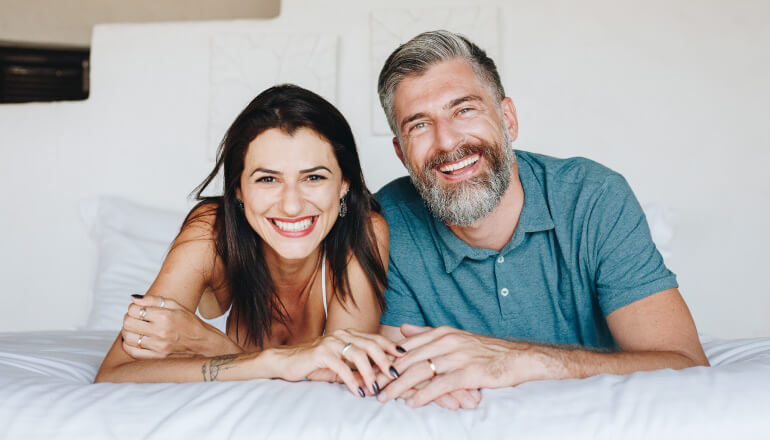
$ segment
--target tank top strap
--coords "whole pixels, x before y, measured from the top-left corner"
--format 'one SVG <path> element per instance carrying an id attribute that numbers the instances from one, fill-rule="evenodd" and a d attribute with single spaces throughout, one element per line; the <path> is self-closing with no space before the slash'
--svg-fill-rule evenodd
<path id="1" fill-rule="evenodd" d="M 327 295 L 326 284 L 326 274 L 325 265 L 326 259 L 325 254 L 322 257 L 322 286 L 323 304 L 325 317 L 329 318 L 328 317 Z"/>

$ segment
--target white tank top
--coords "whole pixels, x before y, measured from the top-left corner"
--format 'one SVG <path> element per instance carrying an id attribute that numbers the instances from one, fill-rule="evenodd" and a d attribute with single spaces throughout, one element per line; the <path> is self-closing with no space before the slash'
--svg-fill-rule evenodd
<path id="1" fill-rule="evenodd" d="M 232 304 L 224 314 L 211 319 L 207 319 L 200 315 L 199 311 L 196 310 L 196 314 L 201 320 L 214 327 L 226 334 L 227 320 L 232 308 Z M 322 286 L 323 304 L 325 317 L 328 317 L 327 295 L 326 288 L 326 278 L 325 263 L 326 259 L 324 254 L 322 260 Z"/>

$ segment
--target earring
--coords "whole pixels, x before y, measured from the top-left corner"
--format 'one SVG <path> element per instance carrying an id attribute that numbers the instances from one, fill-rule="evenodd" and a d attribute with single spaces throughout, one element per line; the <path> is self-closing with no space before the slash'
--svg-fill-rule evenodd
<path id="1" fill-rule="evenodd" d="M 348 211 L 348 210 L 344 197 L 340 199 L 339 216 L 341 218 L 345 217 Z"/>
<path id="2" fill-rule="evenodd" d="M 242 210 L 244 209 L 244 205 L 242 200 L 238 199 L 236 199 L 237 203 L 237 206 Z"/>

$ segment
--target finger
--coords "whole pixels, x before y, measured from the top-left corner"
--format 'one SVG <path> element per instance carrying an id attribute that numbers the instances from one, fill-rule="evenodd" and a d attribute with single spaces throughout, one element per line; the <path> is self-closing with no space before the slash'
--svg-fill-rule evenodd
<path id="1" fill-rule="evenodd" d="M 138 334 L 151 334 L 153 328 L 152 324 L 146 321 L 136 318 L 131 317 L 127 314 L 124 318 L 123 325 L 122 329 Z"/>
<path id="2" fill-rule="evenodd" d="M 331 354 L 329 354 L 325 360 L 326 366 L 337 374 L 352 394 L 360 397 L 364 397 L 364 393 L 363 389 L 348 365 L 339 358 Z"/>
<path id="3" fill-rule="evenodd" d="M 424 362 L 412 366 L 401 373 L 398 379 L 393 380 L 377 398 L 382 402 L 400 397 L 407 390 L 416 386 L 424 381 L 429 380 L 433 377 L 433 372 L 428 363 Z"/>
<path id="4" fill-rule="evenodd" d="M 313 371 L 306 376 L 307 379 L 313 381 L 320 381 L 332 383 L 342 383 L 337 374 L 333 370 L 326 368 L 322 368 Z"/>
<path id="5" fill-rule="evenodd" d="M 399 351 L 399 345 L 384 336 L 378 334 L 364 333 L 351 329 L 348 330 L 349 335 L 371 341 L 379 347 L 384 352 L 396 358 L 401 357 L 405 351 L 402 347 Z"/>
<path id="6" fill-rule="evenodd" d="M 480 403 L 482 396 L 480 390 L 478 389 L 472 388 L 474 389 L 470 389 L 469 392 L 472 398 L 478 403 Z"/>
<path id="7" fill-rule="evenodd" d="M 138 360 L 159 359 L 163 357 L 160 354 L 150 350 L 142 349 L 133 346 L 127 345 L 124 340 L 122 347 L 127 354 L 133 358 Z"/>
<path id="8" fill-rule="evenodd" d="M 432 359 L 435 365 L 436 358 L 446 357 L 446 355 L 455 353 L 458 347 L 454 345 L 441 343 L 439 339 L 430 343 L 410 349 L 404 356 L 394 361 L 393 366 L 397 371 L 400 374 L 413 366 L 421 363 L 425 363 L 429 365 L 428 359 Z M 437 371 L 437 373 L 441 372 L 445 372 L 451 369 L 453 363 L 444 362 L 443 369 Z"/>
<path id="9" fill-rule="evenodd" d="M 349 342 L 353 344 L 355 348 L 363 350 L 371 361 L 373 361 L 381 372 L 388 372 L 392 366 L 392 362 L 387 353 L 383 350 L 383 346 L 379 343 L 386 343 L 392 346 L 391 350 L 397 354 L 396 344 L 383 337 L 384 341 L 378 341 L 364 337 L 360 337 L 352 334 L 348 336 L 350 338 Z"/>
<path id="10" fill-rule="evenodd" d="M 379 394 L 379 385 L 374 385 L 375 379 L 375 374 L 366 351 L 365 351 L 354 344 L 345 352 L 344 358 L 352 362 L 364 380 L 367 388 L 372 394 Z"/>
<path id="11" fill-rule="evenodd" d="M 464 409 L 475 409 L 478 405 L 478 400 L 471 395 L 470 390 L 464 389 L 460 389 L 451 392 L 448 394 L 456 400 L 460 405 Z"/>
<path id="12" fill-rule="evenodd" d="M 443 408 L 455 411 L 459 409 L 463 406 L 460 400 L 459 400 L 451 394 L 445 394 L 440 396 L 433 401 Z M 405 399 L 409 400 L 413 397 L 414 393 L 413 395 Z"/>
<path id="13" fill-rule="evenodd" d="M 172 299 L 165 297 L 157 295 L 149 295 L 149 294 L 138 298 L 133 296 L 132 297 L 132 302 L 138 305 L 148 307 L 165 308 L 174 310 L 183 309 L 181 305 Z"/>
<path id="14" fill-rule="evenodd" d="M 408 338 L 416 335 L 421 334 L 434 328 L 433 327 L 425 326 L 418 326 L 406 323 L 405 323 L 400 326 L 400 330 L 402 334 L 405 338 Z"/>
<path id="15" fill-rule="evenodd" d="M 154 310 L 161 310 L 150 306 L 146 306 L 137 304 L 130 304 L 128 310 L 127 314 L 133 318 L 150 322 L 153 321 Z"/>
<path id="16" fill-rule="evenodd" d="M 407 400 L 406 404 L 411 407 L 420 407 L 434 400 L 438 397 L 445 394 L 465 388 L 464 383 L 464 374 L 460 371 L 455 371 L 450 373 L 441 375 L 435 378 L 424 388 L 416 392 L 411 398 Z"/>
<path id="17" fill-rule="evenodd" d="M 430 343 L 452 332 L 459 332 L 459 330 L 446 326 L 437 327 L 437 328 L 410 326 L 414 328 L 421 330 L 420 333 L 416 334 L 401 341 L 400 345 L 409 352 L 416 348 Z M 402 326 L 408 325 L 407 323 Z"/>

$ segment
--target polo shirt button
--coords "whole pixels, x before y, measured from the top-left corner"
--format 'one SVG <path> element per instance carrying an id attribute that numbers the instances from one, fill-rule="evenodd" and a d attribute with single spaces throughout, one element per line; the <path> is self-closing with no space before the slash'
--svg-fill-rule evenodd
<path id="1" fill-rule="evenodd" d="M 508 296 L 509 292 L 510 291 L 506 288 L 502 288 L 500 292 L 501 295 L 505 297 L 506 296 Z"/>
<path id="2" fill-rule="evenodd" d="M 497 258 L 497 263 L 498 263 L 502 264 L 504 261 L 505 260 L 503 256 L 502 255 Z"/>

